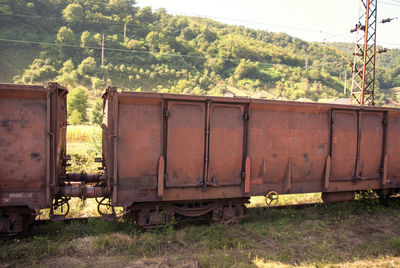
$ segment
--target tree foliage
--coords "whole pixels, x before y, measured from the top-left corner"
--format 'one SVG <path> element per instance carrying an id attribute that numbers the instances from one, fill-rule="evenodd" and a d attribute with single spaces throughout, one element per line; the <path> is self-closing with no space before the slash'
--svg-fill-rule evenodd
<path id="1" fill-rule="evenodd" d="M 80 21 L 84 18 L 85 14 L 83 9 L 81 5 L 74 3 L 73 4 L 69 4 L 62 12 L 63 16 L 67 22 L 75 22 Z"/>
<path id="2" fill-rule="evenodd" d="M 75 38 L 74 33 L 71 29 L 64 26 L 62 26 L 59 30 L 57 34 L 57 42 L 60 44 L 65 45 L 69 45 L 74 44 Z"/>
<path id="3" fill-rule="evenodd" d="M 351 70 L 343 59 L 331 48 L 321 43 L 310 43 L 284 34 L 227 25 L 208 19 L 169 15 L 163 8 L 153 13 L 150 7 L 136 8 L 134 0 L 99 0 L 93 1 L 71 0 L 51 0 L 43 1 L 19 0 L 11 1 L 7 0 L 0 3 L 0 14 L 29 14 L 33 16 L 21 17 L 0 16 L 0 37 L 7 39 L 19 39 L 23 35 L 25 40 L 48 43 L 55 42 L 59 46 L 0 42 L 4 51 L 12 50 L 15 55 L 20 55 L 29 50 L 33 55 L 29 63 L 17 64 L 24 67 L 8 75 L 6 60 L 0 65 L 2 77 L 7 77 L 9 83 L 15 75 L 15 82 L 28 83 L 39 83 L 55 80 L 71 88 L 86 86 L 91 97 L 98 97 L 106 85 L 114 85 L 127 90 L 154 91 L 193 94 L 221 95 L 233 88 L 246 94 L 255 94 L 259 92 L 268 92 L 269 96 L 286 99 L 309 98 L 315 100 L 326 98 L 349 97 L 343 93 L 344 77 L 346 70 L 349 78 Z M 400 51 L 394 49 L 377 56 L 377 98 L 383 101 L 394 98 L 393 88 L 400 86 Z M 354 48 L 352 44 L 336 43 L 336 47 L 350 58 Z M 101 67 L 101 46 L 104 33 L 104 63 Z M 75 111 L 75 118 L 80 119 Z M 85 114 L 82 120 L 88 119 Z"/>
<path id="4" fill-rule="evenodd" d="M 88 106 L 88 95 L 85 88 L 80 86 L 70 92 L 68 98 L 68 106 L 67 104 L 68 118 L 69 122 L 73 123 L 74 124 L 79 124 L 88 122 L 87 112 Z"/>

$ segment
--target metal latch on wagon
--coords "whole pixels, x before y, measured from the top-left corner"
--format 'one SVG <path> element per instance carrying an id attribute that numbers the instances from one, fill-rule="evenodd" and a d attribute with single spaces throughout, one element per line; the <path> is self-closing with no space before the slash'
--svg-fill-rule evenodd
<path id="1" fill-rule="evenodd" d="M 249 120 L 249 113 L 248 112 L 244 112 L 241 116 L 242 119 L 246 121 Z"/>

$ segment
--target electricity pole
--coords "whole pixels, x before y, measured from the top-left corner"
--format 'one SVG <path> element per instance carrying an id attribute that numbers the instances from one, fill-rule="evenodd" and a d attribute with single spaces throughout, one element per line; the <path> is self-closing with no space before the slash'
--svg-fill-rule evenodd
<path id="1" fill-rule="evenodd" d="M 104 33 L 102 36 L 102 41 L 101 46 L 102 44 L 101 51 L 101 66 L 104 66 Z"/>
<path id="2" fill-rule="evenodd" d="M 376 47 L 376 35 L 377 13 L 377 0 L 360 0 L 359 21 L 351 32 L 357 32 L 357 40 L 355 48 L 354 57 L 351 93 L 351 99 L 353 103 L 374 106 L 375 67 Z"/>

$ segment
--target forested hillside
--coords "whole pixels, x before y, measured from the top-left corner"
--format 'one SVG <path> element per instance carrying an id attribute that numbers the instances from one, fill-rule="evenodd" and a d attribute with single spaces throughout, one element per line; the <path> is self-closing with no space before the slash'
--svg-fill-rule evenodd
<path id="1" fill-rule="evenodd" d="M 282 33 L 275 33 L 222 24 L 208 19 L 169 15 L 164 9 L 154 12 L 149 8 L 138 9 L 133 0 L 0 0 L 0 81 L 33 84 L 49 81 L 57 81 L 71 89 L 70 100 L 74 100 L 69 111 L 72 122 L 80 122 L 98 118 L 98 110 L 101 105 L 90 102 L 95 114 L 87 115 L 78 108 L 86 106 L 86 98 L 95 99 L 108 84 L 127 90 L 167 92 L 175 93 L 221 95 L 230 92 L 234 94 L 295 100 L 301 98 L 314 100 L 338 97 L 344 97 L 344 77 L 347 69 L 347 88 L 350 89 L 350 69 L 344 60 L 329 46 L 319 43 L 309 43 Z M 396 49 L 378 56 L 377 79 L 377 103 L 382 106 L 387 100 L 396 98 L 393 88 L 400 86 L 400 51 Z M 334 44 L 351 58 L 352 44 Z M 102 45 L 104 35 L 104 58 L 102 63 Z"/>

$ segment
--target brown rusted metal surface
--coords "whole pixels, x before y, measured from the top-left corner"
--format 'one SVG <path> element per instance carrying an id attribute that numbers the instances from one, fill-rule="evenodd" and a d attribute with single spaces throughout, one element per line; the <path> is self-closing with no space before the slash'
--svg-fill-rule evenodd
<path id="1" fill-rule="evenodd" d="M 249 133 L 249 155 L 252 161 L 251 170 L 251 194 L 264 195 L 271 190 L 281 193 L 306 192 L 318 191 L 321 187 L 320 182 L 324 172 L 325 160 L 329 150 L 329 131 L 328 114 L 329 108 L 312 107 L 300 104 L 286 105 L 273 102 L 272 104 L 264 103 L 250 104 Z"/>
<path id="2" fill-rule="evenodd" d="M 350 201 L 354 200 L 355 196 L 355 192 L 354 191 L 351 191 L 347 192 L 328 192 L 322 193 L 322 200 L 326 203 L 341 202 L 346 201 Z"/>
<path id="3" fill-rule="evenodd" d="M 360 156 L 359 167 L 357 176 L 358 176 L 362 179 L 380 179 L 380 171 L 383 155 L 382 157 L 383 147 L 383 124 L 384 114 L 381 112 L 361 112 L 361 132 L 362 134 L 360 140 Z"/>
<path id="4" fill-rule="evenodd" d="M 117 170 L 112 168 L 116 165 L 112 160 L 115 153 L 113 146 L 105 147 L 103 153 L 107 161 L 108 176 L 118 176 L 118 189 L 116 194 L 114 183 L 109 186 L 119 198 L 115 205 L 127 206 L 141 202 L 204 200 L 248 197 L 252 195 L 264 195 L 272 190 L 278 193 L 337 192 L 350 192 L 360 190 L 400 187 L 400 158 L 397 153 L 400 145 L 396 138 L 400 131 L 400 113 L 398 109 L 290 102 L 248 99 L 175 95 L 169 94 L 140 93 L 108 91 L 105 96 L 106 124 L 108 131 L 103 139 L 112 145 L 107 137 L 115 134 L 109 130 L 117 124 L 118 133 Z M 118 114 L 113 113 L 112 105 L 118 105 Z M 114 102 L 118 95 L 118 103 Z M 164 169 L 160 168 L 164 161 Z"/>
<path id="5" fill-rule="evenodd" d="M 67 90 L 56 83 L 49 83 L 48 87 L 23 85 L 0 84 L 0 233 L 14 234 L 26 230 L 34 217 L 34 209 L 49 208 L 57 191 L 58 180 L 65 175 L 66 132 L 67 120 L 66 100 Z"/>
<path id="6" fill-rule="evenodd" d="M 180 102 L 172 101 L 168 103 L 168 113 L 167 117 L 168 123 L 167 147 L 166 166 L 166 187 L 174 187 L 201 186 L 203 175 L 203 171 L 205 147 L 205 103 L 187 102 Z"/>
<path id="7" fill-rule="evenodd" d="M 341 181 L 346 180 L 353 180 L 355 173 L 355 167 L 356 165 L 358 132 L 357 128 L 358 116 L 357 111 L 341 110 L 334 110 L 332 113 L 332 159 L 331 180 Z"/>
<path id="8" fill-rule="evenodd" d="M 106 187 L 95 186 L 85 185 L 79 184 L 81 185 L 76 185 L 60 186 L 59 189 L 58 193 L 62 196 L 67 197 L 71 197 L 88 198 L 103 197 L 107 195 L 108 193 Z"/>
<path id="9" fill-rule="evenodd" d="M 218 186 L 229 185 L 241 185 L 242 180 L 241 176 L 243 156 L 243 137 L 244 127 L 242 115 L 243 115 L 244 109 L 243 105 L 219 104 L 212 104 L 211 109 L 210 131 L 209 160 L 208 178 Z"/>
<path id="10" fill-rule="evenodd" d="M 387 165 L 387 180 L 386 184 L 390 185 L 400 181 L 400 155 L 399 151 L 400 145 L 400 113 L 395 112 L 391 110 L 388 114 L 387 125 L 386 145 Z"/>
<path id="11" fill-rule="evenodd" d="M 51 83 L 48 87 L 2 84 L 0 86 L 0 202 L 0 206 L 27 206 L 31 208 L 38 208 L 49 207 L 53 195 L 56 191 L 57 176 L 65 172 L 62 159 L 65 154 L 66 138 L 66 98 L 67 90 L 55 83 Z"/>

